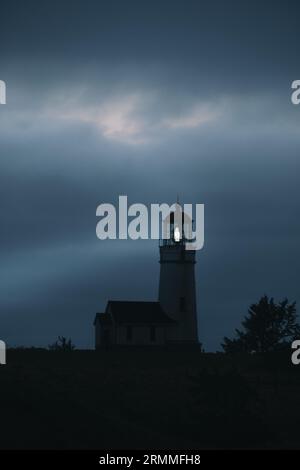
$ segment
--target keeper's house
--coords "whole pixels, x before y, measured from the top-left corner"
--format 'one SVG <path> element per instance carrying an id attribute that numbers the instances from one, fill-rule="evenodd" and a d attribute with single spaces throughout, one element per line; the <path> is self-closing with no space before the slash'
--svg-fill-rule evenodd
<path id="1" fill-rule="evenodd" d="M 105 313 L 97 313 L 94 324 L 96 329 L 96 349 L 102 346 L 117 345 L 164 345 L 167 341 L 167 330 L 176 324 L 175 321 L 168 317 L 163 311 L 158 302 L 120 301 L 108 301 Z"/>

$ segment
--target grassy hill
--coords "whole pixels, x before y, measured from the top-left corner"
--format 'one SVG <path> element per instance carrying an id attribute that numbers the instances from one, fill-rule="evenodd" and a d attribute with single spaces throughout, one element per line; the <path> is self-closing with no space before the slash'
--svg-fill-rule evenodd
<path id="1" fill-rule="evenodd" d="M 126 350 L 97 352 L 89 351 L 58 352 L 20 349 L 7 351 L 7 365 L 0 368 L 1 424 L 0 447 L 4 449 L 13 448 L 39 448 L 140 449 L 259 448 L 300 448 L 300 367 L 291 365 L 290 354 L 278 354 L 228 357 L 222 354 L 205 354 L 194 351 L 172 351 Z"/>

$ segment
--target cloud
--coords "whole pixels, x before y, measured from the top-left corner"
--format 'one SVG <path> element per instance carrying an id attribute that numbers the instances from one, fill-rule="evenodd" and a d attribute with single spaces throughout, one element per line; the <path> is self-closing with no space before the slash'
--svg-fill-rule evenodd
<path id="1" fill-rule="evenodd" d="M 28 90 L 19 88 L 18 93 L 23 97 L 21 102 L 10 103 L 0 117 L 0 132 L 6 138 L 13 140 L 19 137 L 29 142 L 36 137 L 42 135 L 46 137 L 58 135 L 62 138 L 64 134 L 72 132 L 78 134 L 78 130 L 92 133 L 102 142 L 122 144 L 138 148 L 153 144 L 158 145 L 167 141 L 176 141 L 178 136 L 182 137 L 185 132 L 191 137 L 201 131 L 201 135 L 235 127 L 237 136 L 253 134 L 262 135 L 267 133 L 271 136 L 275 129 L 293 134 L 298 131 L 298 121 L 295 115 L 296 110 L 291 107 L 289 99 L 274 95 L 274 93 L 225 94 L 217 93 L 213 96 L 205 97 L 200 93 L 191 94 L 179 89 L 174 98 L 174 90 L 164 91 L 159 87 L 139 86 L 134 91 L 132 85 L 109 86 L 105 81 L 89 84 L 83 81 L 73 83 L 71 88 L 65 84 L 58 84 L 35 95 Z"/>
<path id="2" fill-rule="evenodd" d="M 146 126 L 142 118 L 138 118 L 137 113 L 142 100 L 138 94 L 124 96 L 119 99 L 115 99 L 103 102 L 97 106 L 83 106 L 78 104 L 70 109 L 66 106 L 55 112 L 56 117 L 65 120 L 90 124 L 99 130 L 103 137 L 120 142 L 131 144 L 141 144 L 146 142 L 145 130 Z"/>
<path id="3" fill-rule="evenodd" d="M 58 107 L 49 111 L 49 116 L 56 120 L 62 120 L 69 123 L 80 123 L 90 125 L 99 132 L 102 137 L 109 140 L 132 145 L 142 145 L 156 141 L 164 134 L 179 129 L 197 129 L 204 125 L 218 120 L 222 114 L 222 103 L 206 104 L 197 102 L 192 105 L 184 105 L 184 109 L 167 109 L 158 92 L 144 91 L 131 94 L 125 93 L 116 97 L 110 97 L 101 101 L 96 105 L 91 105 L 80 100 L 76 101 L 62 101 Z"/>
<path id="4" fill-rule="evenodd" d="M 219 118 L 222 114 L 220 109 L 218 110 L 212 108 L 206 105 L 196 105 L 194 109 L 189 110 L 184 114 L 178 116 L 174 116 L 164 119 L 163 123 L 166 128 L 175 129 L 194 129 L 204 124 L 215 120 Z"/>

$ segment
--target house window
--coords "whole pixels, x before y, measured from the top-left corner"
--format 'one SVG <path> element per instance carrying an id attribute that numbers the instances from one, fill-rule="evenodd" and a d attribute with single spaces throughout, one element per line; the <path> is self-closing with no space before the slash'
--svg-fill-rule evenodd
<path id="1" fill-rule="evenodd" d="M 186 310 L 186 303 L 185 299 L 186 301 L 185 297 L 180 297 L 180 311 L 183 312 Z"/>
<path id="2" fill-rule="evenodd" d="M 126 329 L 126 338 L 127 342 L 131 342 L 132 340 L 132 326 L 127 326 Z"/>
<path id="3" fill-rule="evenodd" d="M 156 328 L 155 326 L 151 326 L 150 329 L 150 340 L 151 342 L 155 342 L 156 340 Z"/>

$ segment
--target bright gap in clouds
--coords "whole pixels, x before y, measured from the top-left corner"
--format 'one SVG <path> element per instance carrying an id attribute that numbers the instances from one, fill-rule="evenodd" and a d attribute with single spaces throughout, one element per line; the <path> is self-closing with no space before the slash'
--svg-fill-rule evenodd
<path id="1" fill-rule="evenodd" d="M 166 131 L 164 132 L 180 129 L 195 129 L 205 124 L 218 119 L 221 114 L 221 109 L 217 110 L 211 105 L 204 105 L 198 104 L 182 112 L 178 115 L 170 115 L 166 117 L 166 113 L 159 101 L 155 102 L 140 94 L 132 94 L 116 99 L 108 100 L 96 106 L 83 106 L 79 103 L 66 104 L 61 105 L 59 110 L 55 110 L 56 118 L 69 121 L 87 123 L 93 126 L 99 130 L 102 136 L 108 139 L 133 145 L 146 144 L 153 140 L 160 131 Z M 155 121 L 151 115 L 154 109 L 158 117 Z"/>

